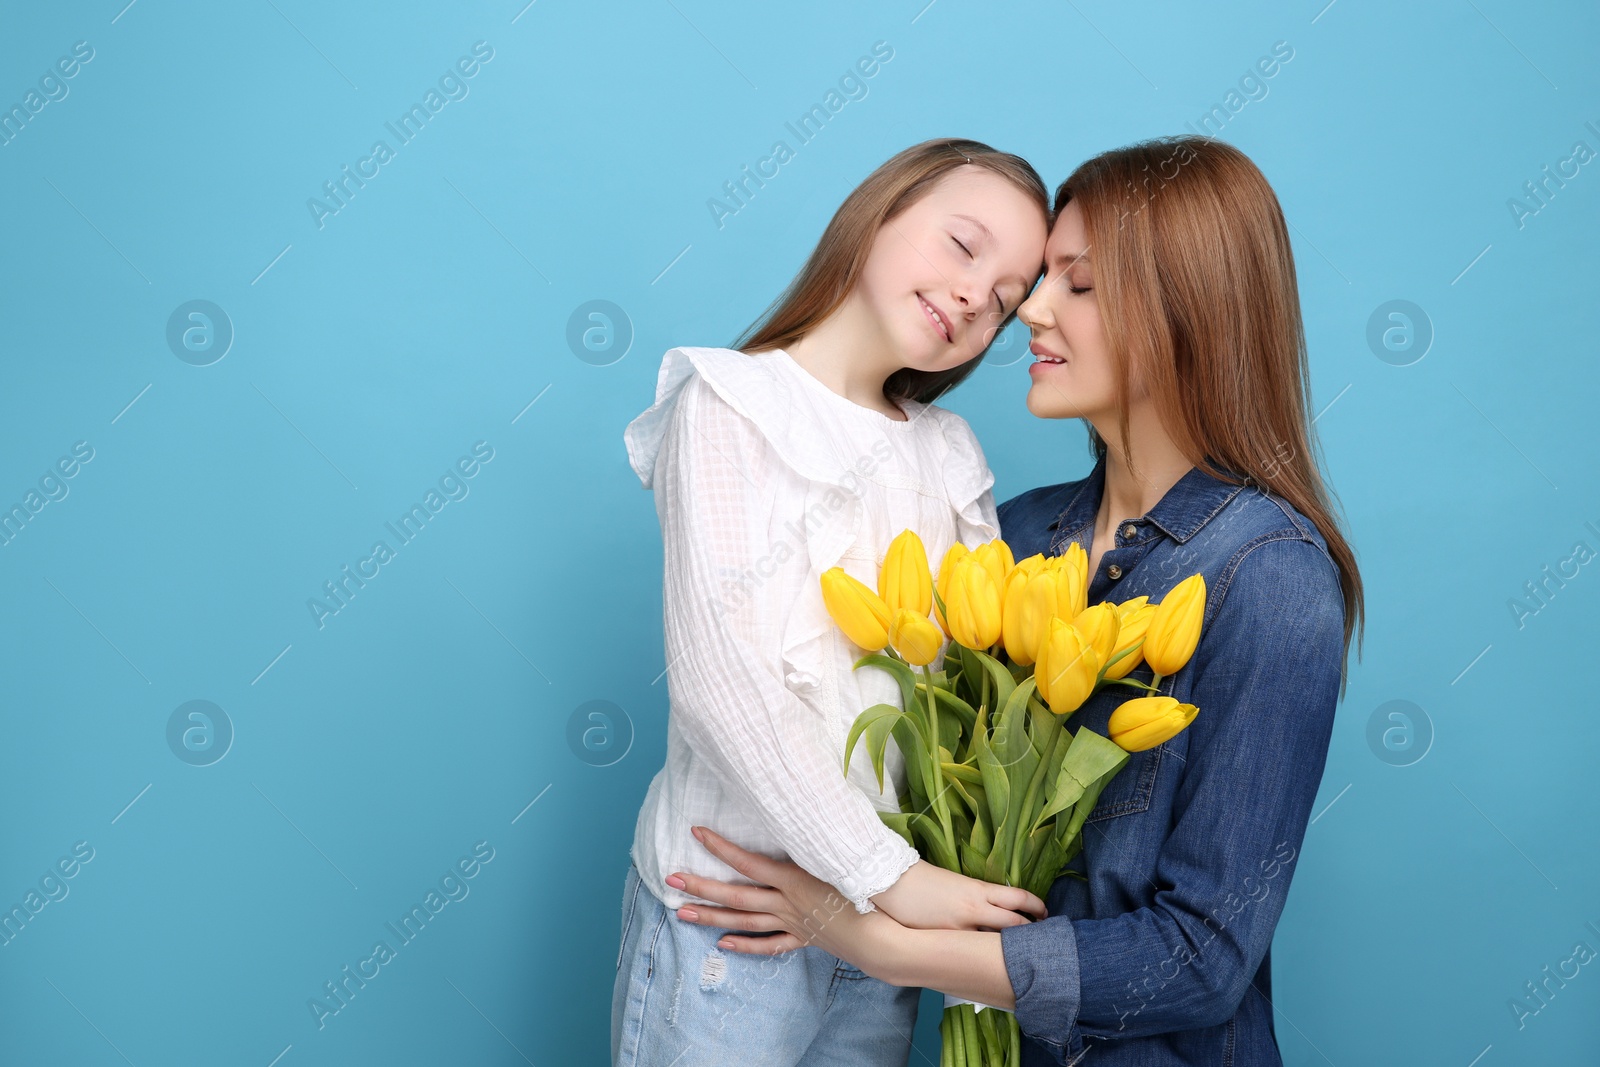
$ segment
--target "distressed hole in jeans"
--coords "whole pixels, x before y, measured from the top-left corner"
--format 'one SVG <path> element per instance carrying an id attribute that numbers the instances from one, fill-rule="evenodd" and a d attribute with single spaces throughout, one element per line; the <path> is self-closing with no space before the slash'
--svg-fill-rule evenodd
<path id="1" fill-rule="evenodd" d="M 726 975 L 727 969 L 727 957 L 713 948 L 703 959 L 700 974 L 700 986 L 703 991 L 710 991 L 722 981 Z"/>

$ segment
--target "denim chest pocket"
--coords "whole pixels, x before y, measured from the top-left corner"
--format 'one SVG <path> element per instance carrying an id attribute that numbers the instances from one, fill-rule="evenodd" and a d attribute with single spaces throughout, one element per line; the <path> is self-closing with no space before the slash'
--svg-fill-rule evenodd
<path id="1" fill-rule="evenodd" d="M 1150 807 L 1158 774 L 1161 766 L 1165 745 L 1143 751 L 1129 754 L 1128 761 L 1105 787 L 1087 821 L 1091 823 L 1099 822 L 1125 815 L 1147 811 Z"/>

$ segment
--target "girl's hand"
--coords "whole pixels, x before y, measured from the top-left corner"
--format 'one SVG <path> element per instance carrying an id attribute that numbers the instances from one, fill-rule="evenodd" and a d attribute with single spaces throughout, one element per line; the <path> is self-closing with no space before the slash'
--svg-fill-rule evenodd
<path id="1" fill-rule="evenodd" d="M 769 937 L 750 937 L 731 934 L 718 942 L 719 947 L 748 954 L 776 955 L 812 944 L 852 964 L 871 976 L 882 978 L 894 934 L 905 930 L 892 917 L 876 912 L 862 914 L 833 887 L 792 862 L 775 860 L 744 850 L 709 829 L 696 826 L 691 830 L 706 849 L 743 875 L 764 885 L 744 886 L 684 873 L 668 875 L 666 884 L 727 907 L 692 904 L 678 910 L 679 919 L 736 931 L 785 931 Z"/>
<path id="2" fill-rule="evenodd" d="M 1021 888 L 993 884 L 941 868 L 924 860 L 919 860 L 888 889 L 872 897 L 873 903 L 904 926 L 922 929 L 996 930 L 1033 921 L 1018 911 L 1030 913 L 1036 920 L 1047 917 L 1046 904 L 1035 895 Z"/>

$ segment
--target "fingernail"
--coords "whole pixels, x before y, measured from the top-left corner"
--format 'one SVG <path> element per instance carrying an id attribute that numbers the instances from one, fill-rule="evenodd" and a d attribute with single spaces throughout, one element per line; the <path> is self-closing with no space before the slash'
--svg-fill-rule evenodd
<path id="1" fill-rule="evenodd" d="M 691 831 L 696 840 L 703 842 L 703 838 L 701 828 L 697 826 L 691 827 Z"/>
<path id="2" fill-rule="evenodd" d="M 693 922 L 697 922 L 699 918 L 699 913 L 691 908 L 685 907 L 679 909 L 678 913 L 679 917 L 687 921 Z"/>
<path id="3" fill-rule="evenodd" d="M 727 938 L 723 938 L 716 943 L 718 947 L 726 949 L 732 949 L 734 946 L 733 942 Z"/>
<path id="4" fill-rule="evenodd" d="M 686 881 L 676 873 L 665 877 L 665 883 L 672 887 L 681 890 L 686 889 Z"/>

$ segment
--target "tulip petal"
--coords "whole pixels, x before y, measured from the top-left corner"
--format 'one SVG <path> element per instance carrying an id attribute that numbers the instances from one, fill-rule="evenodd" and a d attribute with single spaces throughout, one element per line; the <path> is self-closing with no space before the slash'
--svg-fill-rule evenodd
<path id="1" fill-rule="evenodd" d="M 1149 623 L 1143 648 L 1143 656 L 1154 672 L 1164 676 L 1175 674 L 1189 661 L 1199 640 L 1206 603 L 1206 586 L 1202 574 L 1195 574 L 1174 586 L 1162 599 Z"/>

